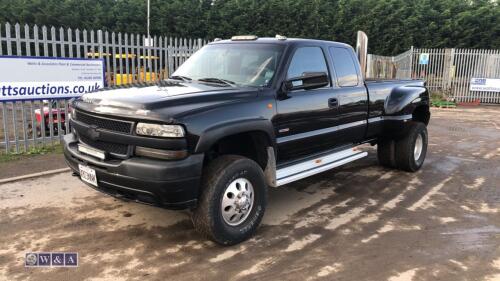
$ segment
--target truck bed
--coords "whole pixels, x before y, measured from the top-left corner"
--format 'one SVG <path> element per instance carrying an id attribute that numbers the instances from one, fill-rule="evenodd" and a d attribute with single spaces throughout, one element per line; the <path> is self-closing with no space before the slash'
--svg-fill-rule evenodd
<path id="1" fill-rule="evenodd" d="M 368 78 L 364 80 L 367 85 L 370 84 L 384 84 L 388 83 L 397 84 L 408 84 L 417 83 L 419 87 L 420 86 L 424 86 L 424 80 L 418 79 L 384 79 L 372 78 Z"/>
<path id="2" fill-rule="evenodd" d="M 396 80 L 395 79 L 389 80 L 372 80 L 366 80 L 365 82 L 368 92 L 369 99 L 370 103 L 369 110 L 369 118 L 381 116 L 387 113 L 384 104 L 388 97 L 393 91 L 394 89 L 399 88 L 398 92 L 405 93 L 404 87 L 425 87 L 425 81 L 416 79 Z"/>

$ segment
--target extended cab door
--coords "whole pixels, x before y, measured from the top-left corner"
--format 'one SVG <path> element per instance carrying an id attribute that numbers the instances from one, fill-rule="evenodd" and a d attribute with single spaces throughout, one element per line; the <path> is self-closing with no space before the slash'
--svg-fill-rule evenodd
<path id="1" fill-rule="evenodd" d="M 277 101 L 277 115 L 274 120 L 275 132 L 277 137 L 278 155 L 278 162 L 289 161 L 295 159 L 331 148 L 334 139 L 332 129 L 337 123 L 337 106 L 334 91 L 331 84 L 324 87 L 307 90 L 293 90 L 286 93 L 286 96 L 279 97 Z M 289 79 L 302 76 L 306 73 L 317 72 L 326 72 L 331 76 L 327 63 L 328 50 L 319 46 L 309 46 L 298 46 L 294 49 L 288 64 L 286 79 Z"/>
<path id="2" fill-rule="evenodd" d="M 337 145 L 355 144 L 363 140 L 366 131 L 368 114 L 368 94 L 358 62 L 353 49 L 346 46 L 341 45 L 329 47 L 329 54 L 332 61 L 333 70 L 335 73 L 333 92 L 338 101 L 338 109 L 336 117 L 338 118 L 339 124 L 337 132 L 335 135 Z"/>

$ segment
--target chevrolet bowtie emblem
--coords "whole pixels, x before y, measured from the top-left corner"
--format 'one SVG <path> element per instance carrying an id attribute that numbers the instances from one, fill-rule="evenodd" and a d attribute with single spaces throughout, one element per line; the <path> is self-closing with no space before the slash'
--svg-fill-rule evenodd
<path id="1" fill-rule="evenodd" d="M 100 137 L 100 133 L 97 129 L 97 126 L 93 125 L 87 129 L 87 133 L 90 139 L 95 141 L 96 140 Z"/>

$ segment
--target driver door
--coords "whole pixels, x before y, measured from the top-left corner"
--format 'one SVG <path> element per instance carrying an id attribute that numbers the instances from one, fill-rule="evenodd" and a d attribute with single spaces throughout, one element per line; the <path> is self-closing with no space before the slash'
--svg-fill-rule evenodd
<path id="1" fill-rule="evenodd" d="M 336 99 L 336 94 L 330 82 L 327 86 L 321 88 L 306 90 L 293 90 L 287 93 L 286 98 L 278 99 L 277 104 L 277 115 L 274 121 L 275 133 L 277 138 L 278 158 L 278 163 L 287 162 L 308 155 L 326 150 L 332 147 L 334 131 L 329 132 L 338 122 L 338 102 Z M 288 66 L 287 75 L 286 80 L 297 77 L 309 72 L 322 72 L 329 73 L 325 53 L 322 47 L 318 46 L 300 46 L 295 49 Z"/>

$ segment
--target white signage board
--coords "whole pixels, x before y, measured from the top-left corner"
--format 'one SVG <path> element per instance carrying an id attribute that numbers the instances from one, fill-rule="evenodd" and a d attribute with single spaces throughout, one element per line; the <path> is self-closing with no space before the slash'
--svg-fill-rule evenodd
<path id="1" fill-rule="evenodd" d="M 500 79 L 498 78 L 472 78 L 470 84 L 470 91 L 491 92 L 500 92 Z"/>
<path id="2" fill-rule="evenodd" d="M 104 61 L 100 59 L 58 58 L 35 57 L 0 56 L 0 102 L 5 101 L 32 100 L 77 97 L 85 93 L 94 91 L 105 86 L 105 76 Z"/>
<path id="3" fill-rule="evenodd" d="M 429 63 L 430 54 L 428 53 L 421 53 L 419 56 L 419 64 L 424 65 L 428 65 Z"/>

